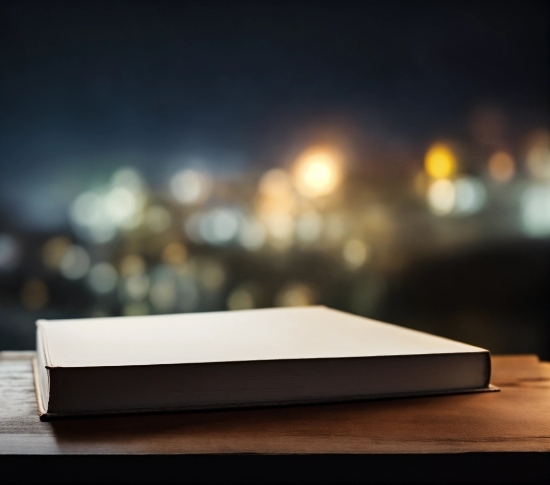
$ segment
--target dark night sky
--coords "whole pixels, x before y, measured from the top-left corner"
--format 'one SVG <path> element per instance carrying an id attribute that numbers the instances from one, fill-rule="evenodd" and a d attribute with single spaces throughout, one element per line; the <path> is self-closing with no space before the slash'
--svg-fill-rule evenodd
<path id="1" fill-rule="evenodd" d="M 423 146 L 437 136 L 463 137 L 471 111 L 481 105 L 493 105 L 506 112 L 516 130 L 527 130 L 548 124 L 549 62 L 548 2 L 474 2 L 286 3 L 215 3 L 151 2 L 2 2 L 0 102 L 0 177 L 4 198 L 36 189 L 38 180 L 83 180 L 131 162 L 153 177 L 183 153 L 208 158 L 213 169 L 231 171 L 257 164 L 269 165 L 313 133 L 350 126 L 377 139 Z"/>

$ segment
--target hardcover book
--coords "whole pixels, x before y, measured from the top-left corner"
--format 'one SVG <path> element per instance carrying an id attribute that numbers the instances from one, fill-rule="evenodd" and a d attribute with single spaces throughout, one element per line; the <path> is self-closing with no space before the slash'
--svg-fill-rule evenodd
<path id="1" fill-rule="evenodd" d="M 38 320 L 37 325 L 37 355 L 34 366 L 39 413 L 42 420 L 58 417 L 100 414 L 150 412 L 307 403 L 484 391 L 490 390 L 491 360 L 487 350 L 443 338 L 323 307 L 299 307 L 188 314 L 65 320 Z"/>

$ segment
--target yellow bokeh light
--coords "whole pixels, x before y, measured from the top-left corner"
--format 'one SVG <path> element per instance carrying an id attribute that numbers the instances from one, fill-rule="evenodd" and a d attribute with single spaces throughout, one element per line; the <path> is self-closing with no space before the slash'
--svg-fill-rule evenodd
<path id="1" fill-rule="evenodd" d="M 446 144 L 438 143 L 439 144 L 432 145 L 428 151 L 425 158 L 425 168 L 426 172 L 431 178 L 442 179 L 448 178 L 455 173 L 457 166 L 456 158 L 453 152 Z"/>
<path id="2" fill-rule="evenodd" d="M 174 242 L 167 245 L 163 250 L 161 256 L 164 263 L 175 265 L 179 265 L 185 262 L 187 255 L 187 249 L 182 244 L 177 242 Z"/>
<path id="3" fill-rule="evenodd" d="M 335 151 L 329 149 L 319 148 L 315 148 L 307 151 L 299 157 L 296 163 L 294 173 L 294 180 L 296 187 L 301 194 L 307 197 L 316 197 L 332 193 L 340 184 L 342 177 L 342 164 L 341 155 Z"/>
<path id="4" fill-rule="evenodd" d="M 120 264 L 120 271 L 123 277 L 127 278 L 134 275 L 140 274 L 144 272 L 146 267 L 146 264 L 144 260 L 140 255 L 130 254 L 125 256 L 122 260 Z"/>
<path id="5" fill-rule="evenodd" d="M 286 307 L 303 306 L 313 305 L 315 301 L 313 290 L 306 284 L 295 282 L 297 283 L 290 283 L 281 289 L 276 296 L 275 301 L 276 306 Z"/>
<path id="6" fill-rule="evenodd" d="M 342 253 L 343 253 L 343 257 L 346 263 L 350 268 L 355 269 L 360 267 L 370 259 L 371 251 L 370 247 L 362 241 L 358 239 L 351 239 L 344 245 Z"/>

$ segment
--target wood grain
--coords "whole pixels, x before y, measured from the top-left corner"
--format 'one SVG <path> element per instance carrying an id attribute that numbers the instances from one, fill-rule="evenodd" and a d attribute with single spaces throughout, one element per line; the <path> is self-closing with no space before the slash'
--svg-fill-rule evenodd
<path id="1" fill-rule="evenodd" d="M 285 454 L 443 454 L 469 452 L 550 452 L 550 363 L 540 362 L 536 356 L 493 356 L 493 383 L 501 388 L 501 392 L 433 397 L 385 400 L 339 404 L 189 413 L 74 419 L 51 422 L 39 422 L 31 370 L 31 353 L 0 353 L 0 454 L 225 454 L 248 453 Z"/>

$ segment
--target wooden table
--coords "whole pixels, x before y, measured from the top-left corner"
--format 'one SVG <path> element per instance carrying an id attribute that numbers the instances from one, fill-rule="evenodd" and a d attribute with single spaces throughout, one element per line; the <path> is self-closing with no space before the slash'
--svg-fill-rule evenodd
<path id="1" fill-rule="evenodd" d="M 540 362 L 536 356 L 493 356 L 493 382 L 502 392 L 293 407 L 62 420 L 40 423 L 37 413 L 29 352 L 0 352 L 0 482 L 48 481 L 57 482 L 115 481 L 119 482 L 289 482 L 502 481 L 550 483 L 550 363 Z"/>

